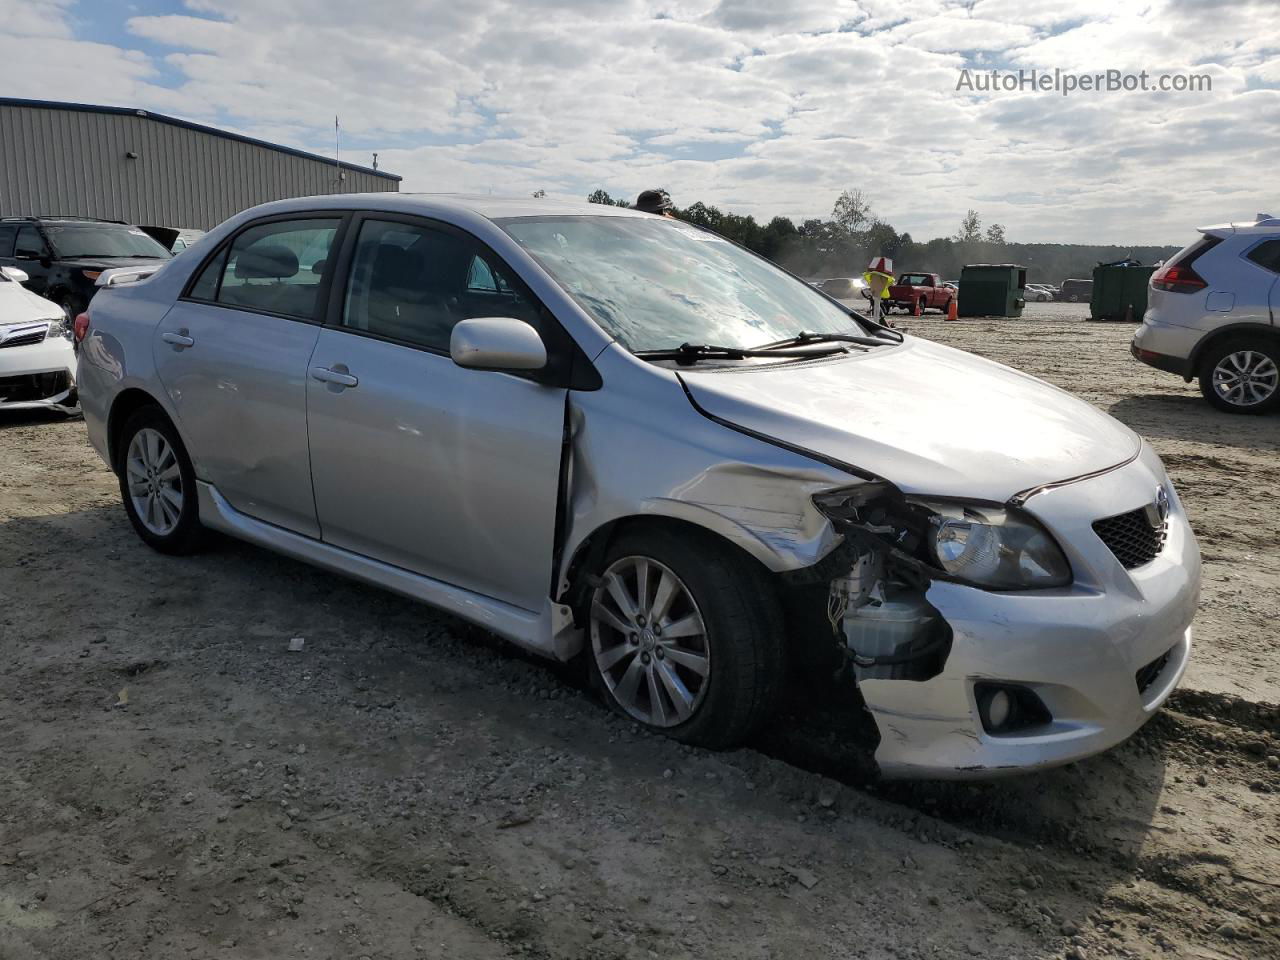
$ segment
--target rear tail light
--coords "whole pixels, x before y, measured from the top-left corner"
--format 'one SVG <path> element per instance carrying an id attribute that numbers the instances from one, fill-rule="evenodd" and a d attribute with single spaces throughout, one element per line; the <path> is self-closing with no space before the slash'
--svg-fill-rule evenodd
<path id="1" fill-rule="evenodd" d="M 102 272 L 101 270 L 83 270 L 82 274 L 87 280 L 95 281 L 98 279 Z"/>
<path id="2" fill-rule="evenodd" d="M 83 341 L 87 333 L 90 320 L 88 312 L 84 311 L 76 316 L 74 322 L 74 339 L 77 344 Z"/>
<path id="3" fill-rule="evenodd" d="M 1206 288 L 1208 284 L 1191 266 L 1172 264 L 1163 267 L 1151 277 L 1150 284 L 1153 289 L 1171 292 L 1186 293 L 1193 293 Z"/>
<path id="4" fill-rule="evenodd" d="M 1152 275 L 1149 284 L 1152 289 L 1180 293 L 1193 293 L 1207 288 L 1208 284 L 1193 267 L 1199 258 L 1222 242 L 1222 238 L 1213 234 L 1206 234 L 1183 249 Z"/>

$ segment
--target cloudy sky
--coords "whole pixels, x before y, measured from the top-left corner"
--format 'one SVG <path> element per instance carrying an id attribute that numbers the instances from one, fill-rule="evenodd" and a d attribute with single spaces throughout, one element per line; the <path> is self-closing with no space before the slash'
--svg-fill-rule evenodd
<path id="1" fill-rule="evenodd" d="M 335 113 L 341 117 L 343 158 L 367 164 L 376 149 L 381 167 L 404 176 L 403 189 L 581 197 L 597 186 L 629 198 L 648 186 L 665 186 L 681 206 L 698 199 L 761 218 L 825 216 L 842 188 L 859 187 L 872 198 L 877 215 L 919 239 L 953 233 L 969 206 L 1019 241 L 1184 243 L 1198 224 L 1280 211 L 1280 0 L 451 0 L 0 0 L 0 95 L 142 107 L 329 154 Z M 964 70 L 1111 71 L 1208 75 L 1212 90 L 1196 92 L 986 92 L 956 89 Z"/>

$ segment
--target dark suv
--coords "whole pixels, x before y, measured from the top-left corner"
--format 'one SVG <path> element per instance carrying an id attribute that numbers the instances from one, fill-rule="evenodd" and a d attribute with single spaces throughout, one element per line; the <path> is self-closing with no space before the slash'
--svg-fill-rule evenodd
<path id="1" fill-rule="evenodd" d="M 138 265 L 172 258 L 168 251 L 139 228 L 121 222 L 58 216 L 0 218 L 0 266 L 16 266 L 28 274 L 27 288 L 59 304 L 72 318 L 85 309 L 94 292 L 95 281 L 103 270 L 114 267 Z"/>

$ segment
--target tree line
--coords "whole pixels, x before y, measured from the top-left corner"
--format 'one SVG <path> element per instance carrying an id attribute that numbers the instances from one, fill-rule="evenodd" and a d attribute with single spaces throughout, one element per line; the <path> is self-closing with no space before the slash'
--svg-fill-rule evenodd
<path id="1" fill-rule="evenodd" d="M 919 242 L 906 232 L 900 233 L 876 214 L 869 199 L 861 190 L 845 190 L 835 201 L 830 218 L 811 218 L 797 224 L 790 218 L 778 216 L 762 225 L 751 216 L 727 212 L 700 202 L 672 211 L 679 219 L 706 227 L 776 262 L 796 274 L 808 278 L 860 275 L 874 255 L 892 257 L 896 271 L 937 272 L 945 279 L 959 279 L 963 265 L 977 263 L 1015 263 L 1028 268 L 1028 282 L 1060 284 L 1065 278 L 1091 278 L 1094 265 L 1132 258 L 1146 265 L 1170 258 L 1178 246 L 1128 246 L 1009 242 L 1002 224 L 992 222 L 985 229 L 978 211 L 969 208 L 954 235 Z M 613 198 L 601 188 L 587 196 L 589 202 L 630 207 L 629 201 Z"/>

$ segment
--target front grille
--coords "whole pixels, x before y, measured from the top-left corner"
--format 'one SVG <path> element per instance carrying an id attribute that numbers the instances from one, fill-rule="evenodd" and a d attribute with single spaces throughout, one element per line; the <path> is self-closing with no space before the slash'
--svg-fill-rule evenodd
<path id="1" fill-rule="evenodd" d="M 1153 508 L 1141 508 L 1116 516 L 1094 522 L 1093 528 L 1097 534 L 1126 569 L 1134 569 L 1152 561 L 1160 553 L 1166 538 L 1167 522 L 1162 520 L 1152 524 Z"/>
<path id="2" fill-rule="evenodd" d="M 7 339 L 0 339 L 0 349 L 38 344 L 45 340 L 48 330 L 47 324 L 40 327 L 26 330 L 10 335 Z"/>
<path id="3" fill-rule="evenodd" d="M 1145 693 L 1148 688 L 1156 681 L 1169 661 L 1172 653 L 1171 649 L 1155 660 L 1139 669 L 1134 676 L 1139 694 Z"/>

